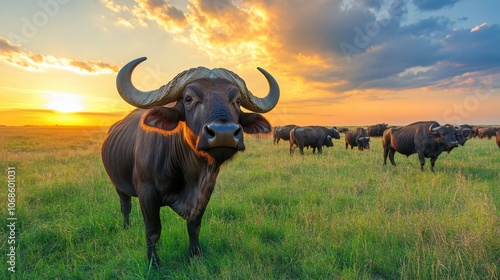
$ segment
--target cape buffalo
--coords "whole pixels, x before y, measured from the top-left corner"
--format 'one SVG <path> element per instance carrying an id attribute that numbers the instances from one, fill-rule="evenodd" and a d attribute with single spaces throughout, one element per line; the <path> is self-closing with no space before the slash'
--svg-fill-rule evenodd
<path id="1" fill-rule="evenodd" d="M 290 131 L 290 155 L 292 155 L 296 147 L 299 147 L 300 152 L 303 156 L 303 151 L 304 147 L 312 147 L 314 154 L 316 147 L 318 150 L 318 154 L 322 154 L 322 146 L 333 147 L 332 137 L 326 133 L 321 127 L 296 127 Z"/>
<path id="2" fill-rule="evenodd" d="M 431 166 L 431 171 L 434 172 L 434 165 L 437 158 L 442 152 L 458 145 L 455 135 L 455 129 L 450 126 L 440 126 L 436 121 L 421 121 L 403 127 L 391 128 L 385 131 L 382 138 L 384 153 L 384 167 L 386 164 L 386 160 L 388 155 L 393 166 L 397 166 L 394 160 L 394 155 L 396 151 L 407 156 L 417 153 L 420 161 L 420 168 L 423 172 L 423 167 L 425 163 L 425 158 L 430 158 Z"/>
<path id="3" fill-rule="evenodd" d="M 382 123 L 383 124 L 369 125 L 366 131 L 367 132 L 367 136 L 374 137 L 378 137 L 383 135 L 383 133 L 387 128 L 388 124 Z"/>
<path id="4" fill-rule="evenodd" d="M 292 124 L 291 125 L 279 126 L 274 127 L 273 136 L 273 142 L 274 144 L 278 144 L 281 138 L 282 139 L 288 141 L 289 141 L 290 133 L 291 130 L 297 126 Z"/>
<path id="5" fill-rule="evenodd" d="M 367 136 L 367 133 L 364 128 L 357 128 L 357 129 L 350 131 L 345 132 L 345 146 L 347 151 L 349 145 L 350 145 L 352 150 L 354 146 L 357 146 L 359 150 L 363 151 L 365 149 L 369 149 L 369 144 L 370 138 L 371 137 Z"/>
<path id="6" fill-rule="evenodd" d="M 210 70 L 203 67 L 193 68 L 180 73 L 168 83 L 156 90 L 143 92 L 135 88 L 131 81 L 131 76 L 134 68 L 147 58 L 140 58 L 130 62 L 121 69 L 117 77 L 117 89 L 123 99 L 132 105 L 141 108 L 135 110 L 111 128 L 102 146 L 102 159 L 106 170 L 119 196 L 125 227 L 129 227 L 129 214 L 131 210 L 131 196 L 138 197 L 145 223 L 148 259 L 156 268 L 160 264 L 156 248 L 161 232 L 160 207 L 168 206 L 186 220 L 189 243 L 190 256 L 198 255 L 201 251 L 198 239 L 202 218 L 214 188 L 221 165 L 239 151 L 244 151 L 243 131 L 250 134 L 270 132 L 271 126 L 261 114 L 269 111 L 277 104 L 279 97 L 279 86 L 273 77 L 263 69 L 257 68 L 267 79 L 270 89 L 266 97 L 258 98 L 248 90 L 243 80 L 233 72 L 220 68 Z M 169 108 L 161 106 L 171 102 L 176 102 L 175 106 Z M 246 113 L 241 110 L 240 106 L 245 108 L 256 113 Z"/>
<path id="7" fill-rule="evenodd" d="M 495 136 L 496 132 L 500 130 L 500 128 L 496 127 L 484 127 L 478 129 L 478 135 L 480 139 L 486 138 L 490 139 Z"/>
<path id="8" fill-rule="evenodd" d="M 344 133 L 350 130 L 348 129 L 350 128 L 344 127 L 342 127 L 338 129 L 339 134 L 340 133 Z"/>
<path id="9" fill-rule="evenodd" d="M 334 139 L 340 139 L 340 134 L 337 130 L 335 126 L 330 129 L 326 127 L 322 126 L 309 126 L 313 128 L 319 129 L 325 133 L 325 135 L 329 136 Z M 316 147 L 313 147 L 313 154 L 315 153 Z M 332 145 L 333 147 L 333 143 L 332 141 Z M 328 144 L 323 144 L 326 145 Z M 329 145 L 328 147 L 330 147 Z"/>
<path id="10" fill-rule="evenodd" d="M 466 125 L 455 125 L 453 126 L 449 124 L 444 125 L 446 126 L 455 128 L 455 136 L 457 141 L 460 146 L 464 146 L 470 135 L 472 126 Z M 455 147 L 450 147 L 446 150 L 449 154 Z"/>

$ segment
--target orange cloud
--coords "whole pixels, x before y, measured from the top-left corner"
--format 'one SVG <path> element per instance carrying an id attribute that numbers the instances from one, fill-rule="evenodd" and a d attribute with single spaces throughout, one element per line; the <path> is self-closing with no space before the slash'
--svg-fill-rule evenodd
<path id="1" fill-rule="evenodd" d="M 58 58 L 53 56 L 23 51 L 20 47 L 13 44 L 8 40 L 0 36 L 0 58 L 16 66 L 24 68 L 33 71 L 44 71 L 50 69 L 57 69 L 75 72 L 81 74 L 89 74 L 93 75 L 114 73 L 118 71 L 119 67 L 116 65 L 98 61 L 85 61 L 66 58 Z"/>

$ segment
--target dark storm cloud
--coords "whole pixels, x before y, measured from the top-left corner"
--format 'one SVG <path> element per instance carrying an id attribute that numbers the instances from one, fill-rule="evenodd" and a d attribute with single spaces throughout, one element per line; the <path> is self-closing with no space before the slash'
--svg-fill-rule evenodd
<path id="1" fill-rule="evenodd" d="M 442 52 L 447 54 L 449 57 L 449 61 L 461 65 L 464 69 L 464 71 L 474 71 L 485 70 L 494 67 L 500 67 L 500 53 L 498 50 L 498 46 L 500 46 L 500 28 L 497 24 L 489 26 L 485 25 L 474 31 L 468 30 L 460 30 L 451 34 L 444 39 L 443 44 Z"/>
<path id="2" fill-rule="evenodd" d="M 443 16 L 431 16 L 409 24 L 404 21 L 407 14 L 407 1 L 363 1 L 346 8 L 329 0 L 301 9 L 286 7 L 281 11 L 283 19 L 287 15 L 298 20 L 287 23 L 282 34 L 290 52 L 319 53 L 333 63 L 332 67 L 318 71 L 312 71 L 305 67 L 304 71 L 296 70 L 305 78 L 317 84 L 323 83 L 322 89 L 328 89 L 333 91 L 375 88 L 419 88 L 446 84 L 453 86 L 452 80 L 460 80 L 462 76 L 469 72 L 479 71 L 483 74 L 496 74 L 500 69 L 500 53 L 494 48 L 500 44 L 500 28 L 496 25 L 482 25 L 472 29 L 457 29 L 453 20 Z M 439 8 L 452 6 L 457 1 L 440 1 Z M 421 0 L 418 4 L 422 8 L 431 9 Z M 480 75 L 469 75 L 469 79 Z M 466 87 L 465 83 L 458 84 Z"/>
<path id="3" fill-rule="evenodd" d="M 375 7 L 379 9 L 384 1 L 362 1 L 366 6 L 357 1 L 353 6 L 345 7 L 338 1 L 310 1 L 306 3 L 302 1 L 291 1 L 272 8 L 271 12 L 279 21 L 279 32 L 287 47 L 294 52 L 318 52 L 327 54 L 333 51 L 337 54 L 344 55 L 342 44 L 348 44 L 353 46 L 361 52 L 365 51 L 367 46 L 384 41 L 399 25 L 401 16 L 405 14 L 405 10 L 401 8 L 400 1 L 391 2 L 379 18 L 377 14 L 368 8 Z M 370 42 L 365 41 L 367 35 Z"/>

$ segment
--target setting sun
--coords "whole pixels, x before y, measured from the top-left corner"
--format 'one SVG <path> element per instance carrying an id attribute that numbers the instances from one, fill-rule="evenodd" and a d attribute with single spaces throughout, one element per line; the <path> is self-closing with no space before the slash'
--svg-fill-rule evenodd
<path id="1" fill-rule="evenodd" d="M 71 94 L 51 92 L 47 92 L 49 99 L 46 105 L 47 108 L 62 113 L 68 113 L 79 112 L 84 109 L 82 98 L 76 95 Z"/>

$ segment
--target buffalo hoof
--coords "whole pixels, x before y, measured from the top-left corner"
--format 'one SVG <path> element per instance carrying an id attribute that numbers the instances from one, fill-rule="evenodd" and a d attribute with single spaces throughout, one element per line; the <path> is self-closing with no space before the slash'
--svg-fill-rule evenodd
<path id="1" fill-rule="evenodd" d="M 190 255 L 190 257 L 192 257 L 201 256 L 202 254 L 201 248 L 197 245 L 198 246 L 194 246 L 190 247 L 189 251 Z"/>

